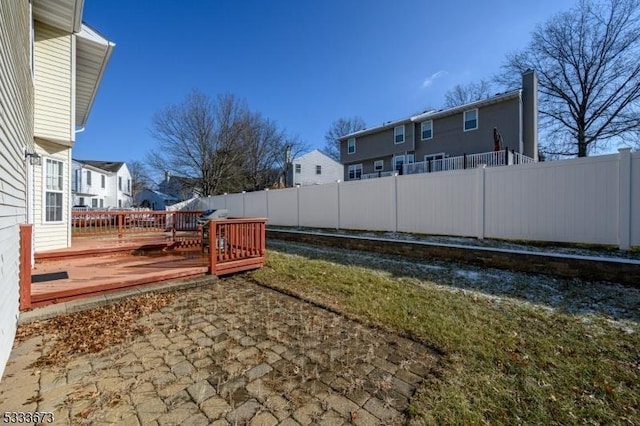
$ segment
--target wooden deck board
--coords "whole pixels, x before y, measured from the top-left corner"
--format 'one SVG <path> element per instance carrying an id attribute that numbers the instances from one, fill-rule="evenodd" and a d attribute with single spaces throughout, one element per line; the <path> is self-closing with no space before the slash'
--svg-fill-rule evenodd
<path id="1" fill-rule="evenodd" d="M 262 267 L 264 263 L 264 224 L 262 223 L 262 237 L 252 243 L 260 242 L 259 247 L 248 247 L 236 252 L 238 248 L 234 246 L 234 253 L 225 253 L 230 259 L 220 259 L 215 263 L 215 267 L 211 269 L 209 253 L 203 253 L 200 232 L 152 233 L 141 235 L 127 235 L 122 238 L 112 237 L 89 237 L 85 236 L 74 238 L 70 248 L 35 253 L 35 265 L 30 275 L 48 275 L 49 281 L 32 282 L 26 294 L 30 294 L 29 304 L 25 304 L 24 309 L 85 297 L 95 296 L 105 292 L 189 277 L 200 276 L 210 273 L 217 275 L 223 275 Z M 238 219 L 239 224 L 225 222 L 224 226 L 245 226 L 248 220 Z"/>
<path id="2" fill-rule="evenodd" d="M 66 249 L 57 253 L 49 252 L 46 257 L 37 256 L 36 264 L 30 273 L 35 274 L 49 274 L 59 272 L 67 272 L 68 278 L 35 283 L 31 283 L 31 300 L 34 307 L 85 297 L 95 296 L 107 291 L 189 277 L 202 276 L 208 272 L 208 258 L 202 255 L 199 250 L 156 252 L 152 254 L 136 255 L 130 254 L 143 248 L 157 247 L 148 241 L 141 241 L 137 245 L 130 242 L 125 245 L 119 245 L 115 251 L 113 245 L 93 242 L 94 250 L 87 244 L 74 245 L 73 250 Z"/>

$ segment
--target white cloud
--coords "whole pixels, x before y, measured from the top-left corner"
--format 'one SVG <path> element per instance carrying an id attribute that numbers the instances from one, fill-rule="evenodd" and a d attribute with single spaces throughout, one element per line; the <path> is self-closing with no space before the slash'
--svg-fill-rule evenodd
<path id="1" fill-rule="evenodd" d="M 445 70 L 440 70 L 425 79 L 422 84 L 422 88 L 427 88 L 431 86 L 434 82 L 435 80 L 448 74 Z"/>

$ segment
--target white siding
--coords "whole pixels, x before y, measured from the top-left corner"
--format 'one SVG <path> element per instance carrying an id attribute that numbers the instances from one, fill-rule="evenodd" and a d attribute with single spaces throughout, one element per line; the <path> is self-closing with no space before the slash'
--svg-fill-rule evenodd
<path id="1" fill-rule="evenodd" d="M 103 207 L 114 207 L 118 204 L 114 202 L 114 197 L 110 197 L 110 188 L 114 185 L 112 181 L 113 177 L 106 172 L 93 168 L 88 168 L 77 162 L 72 161 L 72 169 L 71 173 L 72 185 L 72 192 L 73 196 L 72 205 L 81 205 L 80 198 L 84 198 L 84 205 L 91 207 L 93 199 L 97 200 L 97 206 L 100 207 L 100 199 L 103 203 Z M 91 175 L 91 184 L 88 183 L 87 175 L 88 171 Z M 105 187 L 102 189 L 102 180 L 103 176 L 105 180 Z"/>
<path id="2" fill-rule="evenodd" d="M 131 207 L 133 204 L 133 200 L 131 194 L 127 189 L 127 180 L 131 181 L 131 175 L 127 166 L 123 164 L 116 174 L 112 177 L 115 190 L 116 198 L 113 204 L 113 207 L 120 207 L 120 201 L 123 208 Z M 118 180 L 120 177 L 122 180 L 122 190 L 118 186 Z"/>
<path id="3" fill-rule="evenodd" d="M 344 166 L 318 150 L 314 150 L 300 157 L 293 160 L 293 185 L 298 184 L 302 186 L 321 184 L 335 182 L 343 178 L 344 170 Z M 295 172 L 296 163 L 300 165 L 301 170 L 300 174 Z M 316 174 L 316 166 L 320 166 L 320 174 Z"/>
<path id="4" fill-rule="evenodd" d="M 74 138 L 72 115 L 73 92 L 72 87 L 72 35 L 63 32 L 41 23 L 35 22 L 35 102 L 34 133 L 36 137 L 56 141 L 70 146 Z"/>
<path id="5" fill-rule="evenodd" d="M 25 1 L 4 2 L 0 3 L 0 50 L 2 56 L 0 62 L 0 165 L 0 243 L 0 378 L 8 359 L 15 335 L 19 305 L 19 224 L 26 223 L 26 176 L 24 156 L 25 148 L 32 149 L 33 143 L 32 123 L 33 91 L 30 68 L 29 4 Z"/>
<path id="6" fill-rule="evenodd" d="M 36 166 L 34 169 L 34 192 L 36 195 L 34 198 L 34 233 L 35 237 L 34 248 L 36 252 L 65 248 L 70 245 L 70 223 L 69 219 L 70 211 L 70 175 L 71 149 L 63 146 L 42 141 L 36 140 L 36 151 L 43 157 L 42 166 Z M 61 223 L 46 223 L 44 210 L 45 200 L 44 175 L 46 160 L 47 158 L 63 162 L 63 219 Z"/>

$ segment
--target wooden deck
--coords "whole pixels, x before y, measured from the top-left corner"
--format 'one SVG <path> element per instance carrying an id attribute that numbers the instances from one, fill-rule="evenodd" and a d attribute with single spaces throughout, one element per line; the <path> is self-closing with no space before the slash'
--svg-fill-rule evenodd
<path id="1" fill-rule="evenodd" d="M 31 306 L 36 307 L 100 294 L 129 287 L 158 283 L 171 280 L 202 276 L 208 272 L 209 266 L 208 256 L 202 254 L 199 248 L 184 250 L 171 249 L 168 243 L 158 237 L 125 241 L 95 240 L 75 241 L 71 248 L 41 253 L 37 253 L 35 266 L 31 271 L 32 276 L 31 293 Z"/>
<path id="2" fill-rule="evenodd" d="M 122 212 L 74 212 L 74 235 L 71 248 L 34 253 L 35 264 L 31 269 L 32 237 L 32 225 L 21 225 L 20 248 L 20 310 L 104 293 L 124 288 L 210 274 L 218 276 L 259 268 L 265 264 L 265 218 L 226 219 L 219 221 L 210 221 L 207 225 L 194 228 L 193 220 L 198 212 L 158 212 L 144 213 L 145 221 L 141 223 L 140 213 Z M 105 223 L 97 222 L 96 217 Z M 203 238 L 206 229 L 207 237 Z"/>

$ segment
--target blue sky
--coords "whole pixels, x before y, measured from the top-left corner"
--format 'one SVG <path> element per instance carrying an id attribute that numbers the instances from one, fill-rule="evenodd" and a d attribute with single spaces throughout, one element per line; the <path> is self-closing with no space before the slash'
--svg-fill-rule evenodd
<path id="1" fill-rule="evenodd" d="M 84 20 L 116 44 L 85 130 L 77 135 L 73 158 L 109 161 L 145 160 L 146 154 L 156 146 L 149 132 L 152 114 L 168 105 L 180 102 L 194 87 L 214 98 L 219 93 L 231 93 L 247 101 L 250 108 L 275 121 L 290 134 L 296 135 L 312 149 L 323 148 L 325 133 L 333 121 L 342 117 L 361 116 L 369 127 L 443 105 L 445 93 L 455 85 L 486 79 L 498 72 L 507 53 L 525 47 L 535 26 L 558 12 L 568 10 L 576 3 L 572 0 L 540 0 L 533 2 L 506 0 L 432 2 L 425 0 L 329 0 L 317 1 L 293 0 L 253 1 L 85 0 Z"/>

